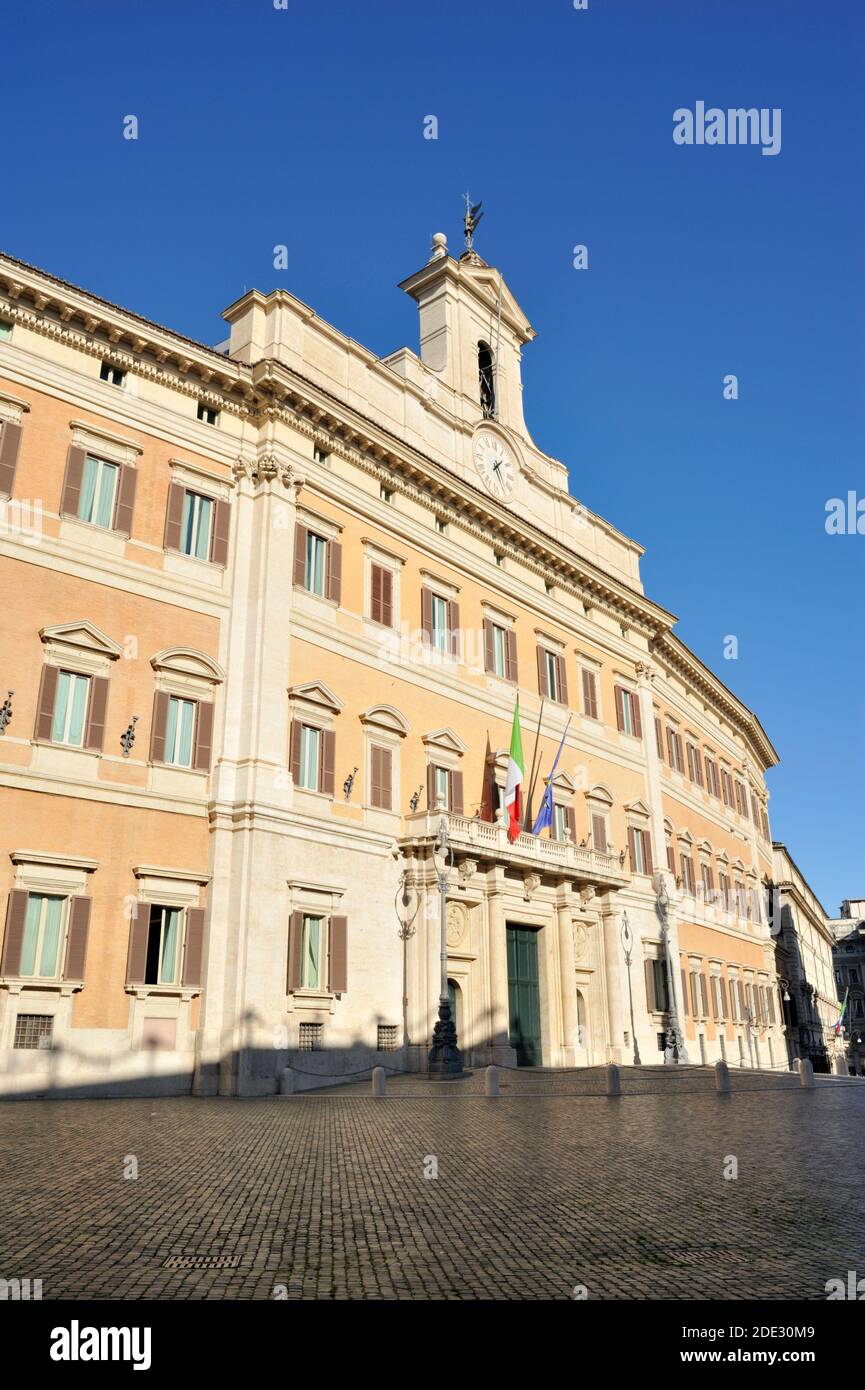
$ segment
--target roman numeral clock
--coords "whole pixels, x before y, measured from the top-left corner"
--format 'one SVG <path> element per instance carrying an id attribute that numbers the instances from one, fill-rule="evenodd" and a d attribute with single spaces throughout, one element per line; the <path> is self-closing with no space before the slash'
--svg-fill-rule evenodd
<path id="1" fill-rule="evenodd" d="M 504 500 L 511 499 L 516 485 L 518 469 L 514 454 L 504 441 L 497 435 L 488 430 L 481 430 L 475 437 L 473 445 L 473 455 L 477 470 L 485 486 L 492 496 Z"/>

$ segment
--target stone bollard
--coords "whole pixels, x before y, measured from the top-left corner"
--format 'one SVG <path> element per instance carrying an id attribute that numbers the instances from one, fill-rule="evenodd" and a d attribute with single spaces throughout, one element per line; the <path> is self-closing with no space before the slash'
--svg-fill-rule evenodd
<path id="1" fill-rule="evenodd" d="M 807 1089 L 815 1089 L 815 1083 L 813 1065 L 809 1059 L 800 1059 L 800 1068 L 799 1070 L 801 1087 Z"/>
<path id="2" fill-rule="evenodd" d="M 846 1077 L 850 1075 L 848 1064 L 846 1058 L 842 1054 L 838 1054 L 834 1059 L 833 1066 L 833 1070 L 836 1075 Z"/>
<path id="3" fill-rule="evenodd" d="M 288 1066 L 281 1070 L 279 1090 L 281 1095 L 289 1095 L 295 1092 L 295 1081 L 294 1072 L 292 1068 Z"/>
<path id="4" fill-rule="evenodd" d="M 619 1067 L 615 1064 L 609 1064 L 606 1068 L 606 1094 L 610 1097 L 617 1097 L 621 1096 L 621 1084 Z"/>
<path id="5" fill-rule="evenodd" d="M 718 1060 L 715 1065 L 714 1069 L 715 1073 L 715 1083 L 716 1091 L 720 1093 L 731 1093 L 729 1066 L 725 1060 Z"/>
<path id="6" fill-rule="evenodd" d="M 376 1066 L 372 1071 L 371 1081 L 372 1093 L 373 1097 L 378 1098 L 385 1098 L 385 1085 L 386 1075 L 383 1066 Z"/>
<path id="7" fill-rule="evenodd" d="M 493 1065 L 489 1065 L 485 1070 L 485 1084 L 484 1082 L 485 1095 L 489 1097 L 499 1097 L 499 1070 L 497 1066 Z"/>

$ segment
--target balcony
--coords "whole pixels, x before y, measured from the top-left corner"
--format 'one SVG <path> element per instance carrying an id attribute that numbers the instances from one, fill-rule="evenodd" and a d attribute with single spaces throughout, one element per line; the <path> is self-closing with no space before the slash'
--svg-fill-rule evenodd
<path id="1" fill-rule="evenodd" d="M 578 846 L 569 841 L 558 841 L 522 833 L 512 844 L 508 838 L 506 825 L 441 811 L 423 811 L 404 817 L 404 831 L 398 842 L 403 850 L 422 850 L 429 847 L 437 840 L 442 819 L 446 819 L 450 845 L 455 855 L 483 863 L 494 862 L 519 871 L 552 876 L 594 885 L 601 892 L 626 886 L 630 881 L 630 876 L 617 855 Z"/>

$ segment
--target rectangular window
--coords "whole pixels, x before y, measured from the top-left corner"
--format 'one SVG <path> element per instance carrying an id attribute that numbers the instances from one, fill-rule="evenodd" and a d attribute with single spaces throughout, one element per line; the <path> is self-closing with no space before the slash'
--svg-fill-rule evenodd
<path id="1" fill-rule="evenodd" d="M 671 727 L 667 727 L 667 736 L 669 755 L 669 759 L 671 768 L 678 772 L 683 772 L 682 744 L 680 734 Z"/>
<path id="2" fill-rule="evenodd" d="M 325 592 L 327 540 L 308 530 L 306 538 L 306 558 L 304 584 L 307 591 L 318 596 L 324 596 Z"/>
<path id="3" fill-rule="evenodd" d="M 558 841 L 563 841 L 567 839 L 567 816 L 566 812 L 567 808 L 562 805 L 554 804 L 553 811 L 553 837 Z"/>
<path id="4" fill-rule="evenodd" d="M 721 778 L 722 800 L 725 805 L 732 808 L 734 804 L 732 788 L 732 780 L 726 768 L 721 768 Z"/>
<path id="5" fill-rule="evenodd" d="M 744 917 L 746 909 L 746 899 L 744 885 L 740 882 L 735 883 L 735 894 L 736 908 L 738 915 Z"/>
<path id="6" fill-rule="evenodd" d="M 377 745 L 370 745 L 370 804 L 374 809 L 392 810 L 393 790 L 392 749 Z"/>
<path id="7" fill-rule="evenodd" d="M 327 465 L 330 457 L 329 453 L 323 449 L 315 445 L 314 450 L 314 457 L 315 461 L 321 464 Z"/>
<path id="8" fill-rule="evenodd" d="M 385 486 L 384 484 L 380 484 L 380 497 L 383 502 L 387 503 L 391 503 L 393 498 L 393 491 Z"/>
<path id="9" fill-rule="evenodd" d="M 0 341 L 10 341 L 12 334 L 12 323 L 4 320 L 0 320 Z"/>
<path id="10" fill-rule="evenodd" d="M 319 766 L 321 731 L 313 726 L 302 725 L 300 733 L 300 776 L 299 787 L 310 790 L 318 790 L 319 784 Z"/>
<path id="11" fill-rule="evenodd" d="M 323 1044 L 323 1023 L 301 1022 L 299 1026 L 299 1051 L 311 1051 L 320 1050 Z"/>
<path id="12" fill-rule="evenodd" d="M 499 625 L 492 624 L 492 658 L 494 674 L 503 678 L 507 677 L 507 631 Z"/>
<path id="13" fill-rule="evenodd" d="M 370 617 L 372 621 L 389 628 L 393 626 L 394 575 L 392 570 L 377 563 L 370 563 Z"/>
<path id="14" fill-rule="evenodd" d="M 40 979 L 55 979 L 59 972 L 60 956 L 65 898 L 51 895 L 31 894 L 28 899 L 19 970 L 19 976 Z"/>
<path id="15" fill-rule="evenodd" d="M 123 386 L 126 373 L 121 368 L 114 366 L 109 361 L 102 361 L 100 369 L 100 379 L 113 385 L 118 386 Z"/>
<path id="16" fill-rule="evenodd" d="M 705 758 L 706 782 L 707 789 L 709 793 L 717 798 L 720 796 L 720 791 L 717 765 L 707 754 Z"/>
<path id="17" fill-rule="evenodd" d="M 58 676 L 51 736 L 53 742 L 81 748 L 83 742 L 90 687 L 90 677 L 66 671 L 60 671 Z"/>
<path id="18" fill-rule="evenodd" d="M 671 872 L 675 874 L 676 869 L 675 858 L 675 850 L 672 842 L 667 841 L 666 848 L 666 855 L 668 867 Z"/>
<path id="19" fill-rule="evenodd" d="M 450 786 L 449 769 L 437 766 L 434 770 L 434 782 L 436 806 L 445 809 L 449 809 L 449 794 Z"/>
<path id="20" fill-rule="evenodd" d="M 728 911 L 732 910 L 730 886 L 730 881 L 728 877 L 724 872 L 719 872 L 719 891 L 723 908 Z"/>
<path id="21" fill-rule="evenodd" d="M 197 411 L 197 416 L 198 420 L 213 426 L 217 424 L 219 411 L 203 402 L 198 402 Z"/>
<path id="22" fill-rule="evenodd" d="M 633 736 L 634 731 L 633 714 L 631 699 L 631 692 L 621 689 L 619 691 L 619 701 L 621 713 L 621 721 L 622 731 Z"/>
<path id="23" fill-rule="evenodd" d="M 607 840 L 606 817 L 602 814 L 594 813 L 591 818 L 592 830 L 592 841 L 594 849 L 603 853 L 607 852 Z"/>
<path id="24" fill-rule="evenodd" d="M 688 771 L 691 782 L 701 787 L 704 785 L 700 756 L 698 748 L 694 745 L 688 742 L 687 747 Z"/>
<path id="25" fill-rule="evenodd" d="M 711 866 L 707 863 L 701 863 L 700 871 L 704 898 L 707 902 L 714 891 L 713 875 Z"/>
<path id="26" fill-rule="evenodd" d="M 448 614 L 448 600 L 434 593 L 431 597 L 431 629 L 432 645 L 438 651 L 445 654 L 449 649 Z"/>
<path id="27" fill-rule="evenodd" d="M 686 892 L 693 895 L 695 890 L 695 885 L 693 863 L 691 859 L 688 855 L 682 854 L 680 857 L 682 885 Z"/>
<path id="28" fill-rule="evenodd" d="M 209 560 L 213 511 L 213 503 L 211 499 L 195 492 L 187 490 L 184 497 L 180 545 L 181 552 L 189 556 L 202 560 Z"/>
<path id="29" fill-rule="evenodd" d="M 583 712 L 586 717 L 597 720 L 599 716 L 599 707 L 597 677 L 595 672 L 582 667 L 581 677 L 583 698 Z"/>
<path id="30" fill-rule="evenodd" d="M 112 527 L 117 489 L 120 470 L 118 466 L 89 455 L 85 456 L 78 512 L 79 520 L 108 529 Z"/>
<path id="31" fill-rule="evenodd" d="M 18 1049 L 34 1050 L 41 1049 L 48 1049 L 52 1046 L 54 1020 L 52 1015 L 28 1014 L 18 1014 L 16 1018 L 13 1048 Z"/>
<path id="32" fill-rule="evenodd" d="M 153 904 L 150 908 L 150 913 L 144 983 L 154 985 L 173 985 L 178 982 L 182 925 L 182 909 Z"/>
<path id="33" fill-rule="evenodd" d="M 654 959 L 651 963 L 653 975 L 653 982 L 655 1011 L 665 1013 L 669 1011 L 668 983 L 665 961 L 661 959 Z"/>
<path id="34" fill-rule="evenodd" d="M 558 662 L 556 653 L 546 650 L 544 654 L 544 668 L 545 672 L 548 698 L 554 701 L 559 701 L 558 678 Z"/>
<path id="35" fill-rule="evenodd" d="M 172 696 L 169 699 L 166 725 L 165 763 L 176 766 L 191 768 L 193 756 L 196 702 Z"/>
<path id="36" fill-rule="evenodd" d="M 647 874 L 651 872 L 650 863 L 650 857 L 648 851 L 648 832 L 630 826 L 628 830 L 632 872 L 639 874 Z"/>
<path id="37" fill-rule="evenodd" d="M 323 939 L 323 917 L 305 914 L 303 918 L 303 928 L 301 950 L 301 985 L 305 988 L 316 989 L 320 987 L 321 971 L 321 959 Z"/>
<path id="38" fill-rule="evenodd" d="M 661 721 L 657 716 L 654 720 L 655 730 L 657 755 L 661 762 L 665 761 L 663 735 Z"/>

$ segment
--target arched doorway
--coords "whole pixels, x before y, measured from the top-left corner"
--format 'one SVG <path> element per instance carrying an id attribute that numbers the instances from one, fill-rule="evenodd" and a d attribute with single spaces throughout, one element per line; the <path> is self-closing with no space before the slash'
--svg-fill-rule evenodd
<path id="1" fill-rule="evenodd" d="M 451 1017 L 456 1027 L 457 1032 L 458 1042 L 460 1041 L 460 1037 L 462 1025 L 461 996 L 461 991 L 459 986 L 454 980 L 449 978 L 447 983 L 448 987 L 448 996 L 451 1012 Z"/>
<path id="2" fill-rule="evenodd" d="M 577 1012 L 577 1032 L 576 1061 L 578 1065 L 588 1065 L 590 1057 L 588 1023 L 588 1015 L 585 997 L 582 990 L 578 988 L 576 992 Z"/>

